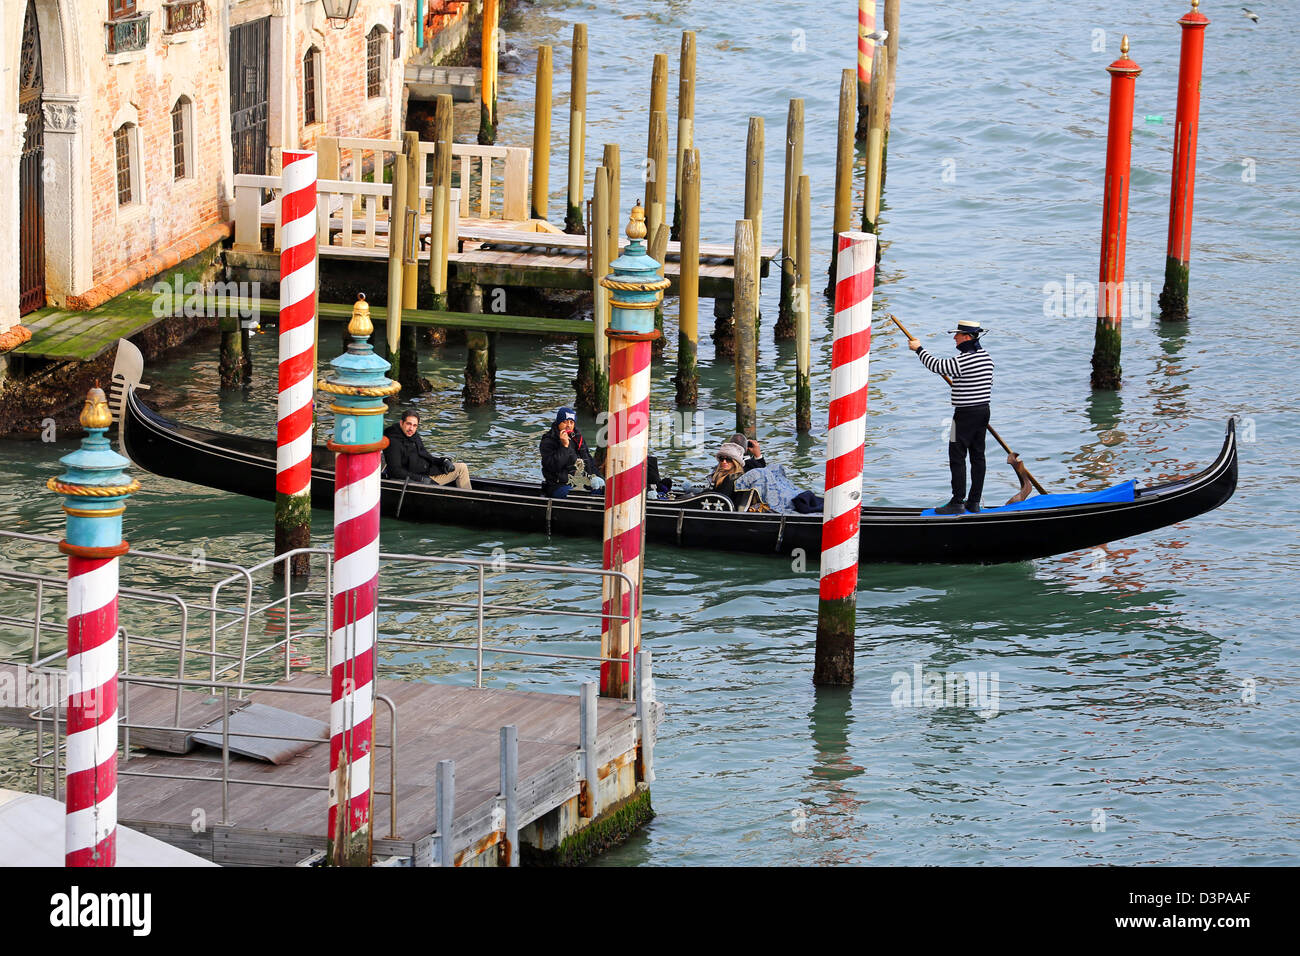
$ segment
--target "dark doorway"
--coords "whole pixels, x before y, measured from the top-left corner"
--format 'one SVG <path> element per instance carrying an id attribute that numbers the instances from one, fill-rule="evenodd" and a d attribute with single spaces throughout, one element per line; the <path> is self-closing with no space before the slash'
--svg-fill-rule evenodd
<path id="1" fill-rule="evenodd" d="M 233 156 L 233 173 L 265 175 L 267 170 L 268 113 L 268 81 L 270 18 L 263 18 L 231 28 L 230 38 L 230 90 Z"/>
<path id="2" fill-rule="evenodd" d="M 43 181 L 44 156 L 42 95 L 43 81 L 39 29 L 33 0 L 27 0 L 21 47 L 19 79 L 19 111 L 25 122 L 25 135 L 20 164 L 20 289 L 19 312 L 24 315 L 46 305 Z"/>

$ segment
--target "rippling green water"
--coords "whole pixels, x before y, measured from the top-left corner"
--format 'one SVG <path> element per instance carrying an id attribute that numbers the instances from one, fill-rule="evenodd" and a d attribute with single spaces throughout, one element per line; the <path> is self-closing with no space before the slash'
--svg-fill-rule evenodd
<path id="1" fill-rule="evenodd" d="M 1192 321 L 1182 328 L 1126 319 L 1122 392 L 1094 396 L 1087 387 L 1094 319 L 1044 316 L 1045 284 L 1096 276 L 1108 65 L 1127 31 L 1139 65 L 1127 277 L 1161 291 L 1181 3 L 1064 5 L 1032 0 L 981 6 L 953 3 L 905 4 L 884 219 L 886 248 L 875 302 L 939 348 L 953 319 L 972 315 L 995 330 L 987 344 L 998 366 L 993 420 L 1049 490 L 1094 488 L 1133 476 L 1186 474 L 1214 458 L 1229 414 L 1242 415 L 1245 432 L 1238 495 L 1216 513 L 1095 551 L 1000 567 L 863 567 L 859 597 L 857 683 L 851 691 L 814 691 L 811 682 L 817 577 L 782 560 L 652 548 L 647 572 L 645 633 L 668 714 L 658 745 L 654 824 L 602 863 L 1276 863 L 1296 860 L 1297 614 L 1290 596 L 1297 570 L 1297 386 L 1292 299 L 1300 215 L 1300 126 L 1289 28 L 1278 15 L 1258 23 L 1210 8 L 1192 262 Z M 782 142 L 788 97 L 807 100 L 806 170 L 813 178 L 816 271 L 827 265 L 839 69 L 853 66 L 854 4 L 618 1 L 606 4 L 538 4 L 507 25 L 507 39 L 528 53 L 540 41 L 557 47 L 552 218 L 563 209 L 568 35 L 574 21 L 590 25 L 589 159 L 608 141 L 622 144 L 624 209 L 638 194 L 652 53 L 669 52 L 674 73 L 681 28 L 700 32 L 696 140 L 702 154 L 705 240 L 726 240 L 742 210 L 746 118 L 767 118 L 766 241 L 779 241 Z M 556 406 L 571 399 L 573 345 L 504 340 L 495 407 L 465 412 L 459 398 L 463 350 L 451 346 L 421 359 L 435 390 L 420 400 L 428 440 L 485 474 L 518 475 Z M 946 500 L 945 393 L 881 323 L 872 348 L 867 500 L 932 504 Z M 269 555 L 271 507 L 148 475 L 126 518 L 133 545 L 185 553 L 202 539 L 213 556 Z M 815 487 L 828 394 L 829 313 L 814 315 L 814 437 L 793 435 L 793 345 L 771 343 L 777 282 L 763 290 L 759 432 L 768 454 Z M 274 416 L 274 338 L 256 339 L 257 381 L 249 391 L 217 395 L 215 342 L 147 371 L 154 397 L 182 419 L 266 435 Z M 386 550 L 597 564 L 598 543 L 384 523 Z M 10 528 L 56 533 L 62 515 L 36 488 L 71 445 L 4 444 L 0 500 Z M 989 681 L 982 706 L 899 706 L 917 668 L 925 674 L 979 672 Z M 715 362 L 706 335 L 701 344 L 701 418 L 710 442 L 723 440 L 732 425 L 730 365 Z M 503 142 L 531 145 L 531 59 L 524 73 L 502 77 Z M 495 640 L 590 654 L 577 636 L 520 619 L 492 625 Z M 472 681 L 461 656 L 419 650 L 390 655 L 389 665 L 409 675 Z M 584 678 L 582 669 L 513 667 L 487 679 L 561 690 Z M 708 467 L 708 449 L 658 447 L 669 472 L 698 479 Z M 656 369 L 652 403 L 671 410 L 673 333 L 665 365 Z M 1009 470 L 992 467 L 987 500 L 1012 494 Z M 328 326 L 321 355 L 336 355 L 338 335 Z M 328 517 L 318 513 L 316 541 L 328 544 Z"/>

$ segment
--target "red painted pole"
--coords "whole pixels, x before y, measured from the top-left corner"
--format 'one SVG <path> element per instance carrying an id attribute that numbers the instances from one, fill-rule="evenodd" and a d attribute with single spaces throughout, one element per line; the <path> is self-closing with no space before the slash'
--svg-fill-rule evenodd
<path id="1" fill-rule="evenodd" d="M 1120 354 L 1121 350 L 1122 297 L 1130 171 L 1135 79 L 1141 72 L 1140 67 L 1128 57 L 1129 41 L 1125 34 L 1121 47 L 1121 57 L 1106 68 L 1112 77 L 1104 193 L 1103 223 L 1097 304 L 1098 312 L 1092 367 L 1091 385 L 1097 389 L 1119 389 L 1121 382 Z"/>
<path id="2" fill-rule="evenodd" d="M 1193 9 L 1178 21 L 1182 28 L 1168 240 L 1164 287 L 1159 299 L 1162 321 L 1186 321 L 1187 309 L 1191 231 L 1204 40 L 1204 31 L 1211 21 L 1199 11 L 1199 0 L 1191 0 Z"/>

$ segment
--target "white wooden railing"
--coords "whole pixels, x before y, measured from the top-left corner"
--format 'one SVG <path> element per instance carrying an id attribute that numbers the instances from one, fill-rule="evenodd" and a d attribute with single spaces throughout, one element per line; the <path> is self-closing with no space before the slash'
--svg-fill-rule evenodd
<path id="1" fill-rule="evenodd" d="M 391 184 L 322 179 L 317 181 L 318 249 L 321 255 L 375 257 L 388 256 L 388 234 L 392 189 Z M 281 207 L 282 181 L 280 177 L 241 174 L 234 177 L 235 234 L 233 247 L 236 251 L 277 252 L 281 247 Z M 459 235 L 459 190 L 452 188 L 447 229 L 447 249 L 455 250 Z M 422 258 L 428 258 L 425 243 L 429 234 L 432 187 L 426 186 L 420 189 L 421 211 L 420 217 Z M 263 241 L 263 226 L 273 226 L 273 237 L 269 249 Z M 264 191 L 270 194 L 269 201 L 263 202 Z"/>
<path id="2" fill-rule="evenodd" d="M 521 221 L 529 218 L 528 198 L 530 149 L 522 147 L 488 146 L 454 143 L 452 147 L 453 189 L 459 189 L 459 213 L 462 218 L 470 218 L 472 205 L 477 208 L 475 218 Z M 401 141 L 353 137 L 323 137 L 317 145 L 323 155 L 331 155 L 337 149 L 338 163 L 338 179 L 356 181 L 365 169 L 379 170 L 402 154 Z M 435 144 L 429 140 L 420 143 L 422 184 L 431 184 L 431 163 Z"/>

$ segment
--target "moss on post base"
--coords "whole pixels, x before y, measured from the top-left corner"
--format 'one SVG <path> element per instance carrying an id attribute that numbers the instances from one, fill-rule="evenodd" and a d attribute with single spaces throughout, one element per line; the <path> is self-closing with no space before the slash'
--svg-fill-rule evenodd
<path id="1" fill-rule="evenodd" d="M 418 373 L 417 331 L 415 325 L 403 325 L 400 333 L 399 348 L 396 364 L 398 373 L 398 381 L 404 395 L 418 395 L 424 391 L 424 384 Z"/>
<path id="2" fill-rule="evenodd" d="M 1158 301 L 1161 321 L 1187 321 L 1189 274 L 1189 263 L 1180 262 L 1176 257 L 1169 256 L 1166 261 L 1165 280 L 1163 289 Z"/>
<path id="3" fill-rule="evenodd" d="M 497 114 L 497 105 L 494 100 L 490 111 L 486 103 L 481 103 L 480 118 L 480 128 L 478 134 L 478 145 L 495 145 L 496 125 L 494 118 Z"/>
<path id="4" fill-rule="evenodd" d="M 597 412 L 595 343 L 589 338 L 583 337 L 578 340 L 578 362 L 577 375 L 573 383 L 575 388 L 575 408 L 593 414 Z"/>
<path id="5" fill-rule="evenodd" d="M 564 231 L 566 234 L 582 235 L 586 234 L 582 209 L 571 204 L 567 208 Z"/>
<path id="6" fill-rule="evenodd" d="M 243 351 L 240 331 L 237 327 L 227 328 L 224 320 L 222 324 L 219 370 L 220 388 L 232 388 L 238 386 L 243 378 Z"/>
<path id="7" fill-rule="evenodd" d="M 680 241 L 680 236 L 682 216 L 682 208 L 680 198 L 675 198 L 673 220 L 670 229 L 670 241 Z"/>
<path id="8" fill-rule="evenodd" d="M 250 329 L 241 327 L 240 332 L 240 344 L 242 353 L 241 376 L 243 383 L 250 383 L 252 380 L 253 364 L 252 366 L 250 341 L 251 333 Z"/>
<path id="9" fill-rule="evenodd" d="M 310 494 L 288 495 L 277 492 L 275 507 L 274 552 L 277 556 L 296 549 L 311 547 L 311 513 Z M 310 572 L 310 555 L 300 554 L 289 559 L 289 572 L 292 577 L 306 577 Z M 274 567 L 275 578 L 282 578 L 285 564 L 279 561 Z"/>
<path id="10" fill-rule="evenodd" d="M 487 335 L 482 332 L 471 332 L 466 335 L 468 348 L 463 395 L 465 407 L 475 407 L 489 404 L 492 396 L 490 364 Z"/>
<path id="11" fill-rule="evenodd" d="M 810 376 L 796 371 L 796 430 L 800 433 L 806 433 L 811 431 L 811 395 Z"/>
<path id="12" fill-rule="evenodd" d="M 1117 322 L 1099 317 L 1097 321 L 1092 366 L 1091 385 L 1093 389 L 1108 390 L 1118 390 L 1121 386 L 1121 327 Z"/>
<path id="13" fill-rule="evenodd" d="M 598 366 L 594 370 L 594 389 L 597 412 L 609 412 L 609 380 L 607 372 Z"/>
<path id="14" fill-rule="evenodd" d="M 783 268 L 781 272 L 781 281 L 778 316 L 773 332 L 775 340 L 787 340 L 794 337 L 796 331 L 793 301 L 795 283 L 793 273 L 788 272 Z"/>
<path id="15" fill-rule="evenodd" d="M 654 321 L 654 328 L 661 334 L 651 342 L 651 350 L 652 360 L 658 360 L 662 358 L 665 348 L 667 338 L 663 335 L 664 323 L 662 304 L 655 308 Z"/>
<path id="16" fill-rule="evenodd" d="M 697 343 L 689 338 L 686 333 L 679 330 L 678 343 L 678 372 L 673 378 L 676 387 L 676 397 L 675 402 L 678 407 L 697 407 L 698 400 Z"/>
<path id="17" fill-rule="evenodd" d="M 828 600 L 819 600 L 813 682 L 817 685 L 836 685 L 851 686 L 854 681 L 854 633 L 856 621 L 856 594 L 846 599 Z"/>
<path id="18" fill-rule="evenodd" d="M 563 839 L 554 850 L 539 850 L 525 843 L 520 846 L 520 863 L 524 866 L 577 866 L 589 861 L 602 852 L 623 843 L 638 829 L 654 817 L 650 791 L 639 786 L 637 791 L 602 813 L 587 826 Z"/>
<path id="19" fill-rule="evenodd" d="M 717 357 L 730 357 L 735 355 L 735 328 L 733 299 L 716 298 L 714 304 L 715 326 L 712 336 Z"/>

